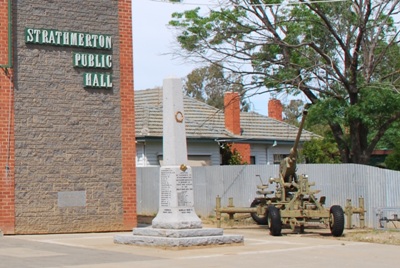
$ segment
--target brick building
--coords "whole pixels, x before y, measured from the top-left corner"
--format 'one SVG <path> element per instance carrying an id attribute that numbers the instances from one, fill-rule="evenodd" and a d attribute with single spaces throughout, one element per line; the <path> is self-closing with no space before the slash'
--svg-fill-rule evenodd
<path id="1" fill-rule="evenodd" d="M 112 1 L 104 0 L 56 0 L 52 1 L 38 0 L 15 1 L 0 0 L 0 218 L 0 230 L 6 234 L 51 233 L 129 230 L 136 225 L 135 142 L 135 129 L 132 50 L 131 0 Z"/>

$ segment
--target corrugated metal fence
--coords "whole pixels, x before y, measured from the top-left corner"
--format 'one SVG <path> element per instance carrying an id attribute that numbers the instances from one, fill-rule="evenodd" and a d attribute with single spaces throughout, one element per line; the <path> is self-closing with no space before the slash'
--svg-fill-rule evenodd
<path id="1" fill-rule="evenodd" d="M 313 189 L 322 191 L 316 196 L 326 195 L 326 207 L 337 204 L 345 207 L 347 199 L 351 199 L 354 206 L 358 206 L 358 197 L 365 197 L 366 219 L 367 227 L 373 227 L 376 220 L 375 209 L 379 207 L 400 207 L 400 172 L 382 169 L 369 166 L 352 164 L 340 164 L 334 165 L 326 164 L 304 164 L 298 166 L 297 174 L 308 174 L 310 182 L 316 183 Z M 214 209 L 217 195 L 222 198 L 222 205 L 226 207 L 229 197 L 233 197 L 234 205 L 238 207 L 249 207 L 256 194 L 256 185 L 260 183 L 260 179 L 255 175 L 260 175 L 265 184 L 269 177 L 276 177 L 278 173 L 278 165 L 245 165 L 243 166 L 223 166 L 193 167 L 193 182 L 196 213 L 204 217 L 215 215 Z M 154 215 L 158 212 L 159 192 L 159 167 L 137 168 L 137 214 Z M 354 215 L 353 224 L 358 224 L 358 216 Z"/>

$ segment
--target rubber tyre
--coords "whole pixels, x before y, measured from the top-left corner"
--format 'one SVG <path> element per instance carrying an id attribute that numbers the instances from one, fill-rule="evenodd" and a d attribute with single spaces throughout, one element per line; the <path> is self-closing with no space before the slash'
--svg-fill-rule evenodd
<path id="1" fill-rule="evenodd" d="M 330 218 L 329 223 L 332 236 L 339 237 L 343 234 L 344 229 L 345 219 L 343 210 L 340 205 L 335 205 L 330 208 Z"/>
<path id="2" fill-rule="evenodd" d="M 271 206 L 268 206 L 267 214 L 268 222 L 270 233 L 273 236 L 281 236 L 282 224 L 281 218 L 279 210 L 275 207 L 270 205 Z"/>
<path id="3" fill-rule="evenodd" d="M 259 225 L 267 225 L 268 223 L 268 219 L 267 215 L 261 216 L 256 213 L 251 213 L 251 216 L 254 221 Z M 256 199 L 251 203 L 251 207 L 255 207 L 259 206 L 262 202 L 261 200 Z"/>

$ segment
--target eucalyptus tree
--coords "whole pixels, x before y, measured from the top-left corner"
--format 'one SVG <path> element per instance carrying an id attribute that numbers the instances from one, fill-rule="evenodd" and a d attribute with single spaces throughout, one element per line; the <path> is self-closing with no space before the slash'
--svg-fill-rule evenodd
<path id="1" fill-rule="evenodd" d="M 195 69 L 186 76 L 184 84 L 184 91 L 186 95 L 199 100 L 219 109 L 224 110 L 224 92 L 237 92 L 241 97 L 241 111 L 249 111 L 249 104 L 245 96 L 245 91 L 240 76 L 232 74 L 225 74 L 223 69 L 220 65 L 211 65 Z"/>
<path id="2" fill-rule="evenodd" d="M 258 88 L 257 94 L 270 90 L 292 94 L 302 94 L 313 104 L 312 109 L 320 122 L 328 124 L 340 152 L 341 162 L 367 163 L 372 152 L 381 138 L 394 122 L 398 122 L 400 117 L 399 74 L 400 70 L 399 33 L 398 22 L 400 7 L 399 0 L 350 0 L 344 1 L 298 0 L 296 3 L 278 0 L 226 0 L 205 12 L 199 8 L 173 14 L 170 23 L 177 32 L 177 41 L 180 47 L 174 52 L 188 60 L 200 61 L 218 65 L 233 73 L 241 75 L 247 90 Z"/>
<path id="3" fill-rule="evenodd" d="M 292 125 L 299 126 L 302 115 L 302 111 L 305 104 L 302 100 L 298 99 L 292 99 L 294 100 L 290 100 L 288 104 L 283 104 L 284 122 L 285 122 Z"/>

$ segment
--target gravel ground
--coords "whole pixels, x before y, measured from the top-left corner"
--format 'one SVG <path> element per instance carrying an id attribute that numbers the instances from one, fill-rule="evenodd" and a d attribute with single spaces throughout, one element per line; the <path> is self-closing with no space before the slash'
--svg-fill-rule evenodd
<path id="1" fill-rule="evenodd" d="M 351 230 L 345 230 L 344 235 L 338 239 L 341 239 L 339 240 L 352 241 L 365 242 L 385 244 L 400 245 L 400 229 L 396 231 L 397 230 L 385 230 L 363 229 L 353 229 Z"/>
<path id="2" fill-rule="evenodd" d="M 337 239 L 345 241 L 352 241 L 365 242 L 385 244 L 398 245 L 400 246 L 400 229 L 383 230 L 369 229 L 368 228 L 362 229 L 356 228 L 354 229 L 345 229 L 344 234 L 340 237 L 333 239 Z M 317 226 L 311 226 L 305 229 L 305 236 L 312 235 L 310 236 L 316 235 L 320 237 L 329 238 L 333 238 L 330 234 L 329 227 L 325 227 L 322 225 Z M 237 228 L 248 226 L 257 226 L 251 219 L 247 218 L 247 219 L 235 221 L 234 226 Z M 287 234 L 296 234 L 296 232 L 293 233 L 290 229 L 286 228 L 282 230 L 282 233 Z M 205 222 L 212 225 L 216 224 L 215 219 L 213 220 L 208 219 Z M 230 228 L 227 220 L 222 224 L 224 228 Z"/>

